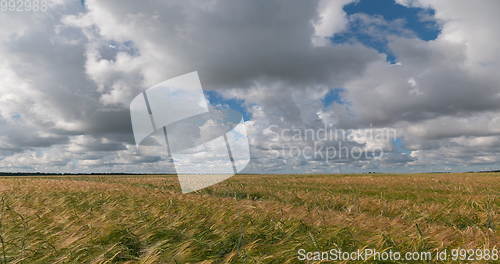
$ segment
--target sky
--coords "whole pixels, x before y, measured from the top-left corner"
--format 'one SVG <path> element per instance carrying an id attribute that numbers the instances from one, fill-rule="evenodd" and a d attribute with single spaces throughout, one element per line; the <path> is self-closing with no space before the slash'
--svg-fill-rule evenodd
<path id="1" fill-rule="evenodd" d="M 165 153 L 164 146 L 151 144 L 138 149 L 134 140 L 129 109 L 132 99 L 145 90 L 165 80 L 197 70 L 208 102 L 214 107 L 231 109 L 241 113 L 248 135 L 251 159 L 244 173 L 316 173 L 465 171 L 500 169 L 500 55 L 497 51 L 500 32 L 494 28 L 500 23 L 500 2 L 495 0 L 474 1 L 464 0 L 288 0 L 135 1 L 131 0 L 47 0 L 47 10 L 36 12 L 0 11 L 0 172 L 108 172 L 175 173 L 175 167 Z M 317 135 L 325 131 L 346 131 L 354 136 L 346 138 L 309 137 L 307 131 Z M 386 136 L 374 137 L 367 132 L 386 133 Z M 331 156 L 333 150 L 346 154 Z"/>

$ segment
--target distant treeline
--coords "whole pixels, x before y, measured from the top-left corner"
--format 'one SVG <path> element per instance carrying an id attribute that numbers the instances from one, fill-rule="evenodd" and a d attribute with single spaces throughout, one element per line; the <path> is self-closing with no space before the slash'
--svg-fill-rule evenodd
<path id="1" fill-rule="evenodd" d="M 128 175 L 174 175 L 176 174 L 162 173 L 103 173 L 96 172 L 94 173 L 54 173 L 34 172 L 0 172 L 0 176 L 66 176 L 89 175 L 102 175 L 106 176 L 119 175 L 127 176 Z M 500 170 L 486 170 L 484 171 L 469 171 L 465 173 L 496 173 L 500 172 Z M 366 172 L 366 174 L 384 174 L 381 172 Z M 432 173 L 451 173 L 449 172 L 439 172 L 429 172 Z M 249 175 L 257 175 L 252 173 L 246 173 Z"/>
<path id="2" fill-rule="evenodd" d="M 0 172 L 0 176 L 61 176 L 82 175 L 167 175 L 169 174 L 161 173 L 53 173 L 33 172 Z"/>

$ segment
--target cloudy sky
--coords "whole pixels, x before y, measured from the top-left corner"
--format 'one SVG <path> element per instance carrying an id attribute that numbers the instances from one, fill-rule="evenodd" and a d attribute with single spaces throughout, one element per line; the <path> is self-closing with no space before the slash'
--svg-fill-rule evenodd
<path id="1" fill-rule="evenodd" d="M 109 0 L 47 0 L 47 12 L 0 12 L 0 171 L 90 172 L 173 172 L 173 167 L 163 151 L 152 148 L 140 151 L 136 148 L 130 119 L 129 106 L 134 97 L 153 85 L 182 74 L 197 71 L 209 102 L 214 106 L 230 108 L 243 114 L 250 143 L 251 159 L 246 172 L 287 172 L 452 171 L 500 169 L 500 55 L 497 51 L 500 33 L 496 28 L 500 23 L 500 2 L 496 0 L 471 1 L 467 0 L 309 0 L 212 0 L 206 1 L 184 0 L 161 1 Z M 377 138 L 361 135 L 347 139 L 290 137 L 290 131 L 318 131 L 325 127 L 347 131 L 398 131 L 396 136 Z M 362 150 L 364 155 L 327 159 L 320 155 L 328 147 Z M 374 150 L 383 151 L 383 155 L 369 155 Z M 312 150 L 318 155 L 303 154 Z"/>

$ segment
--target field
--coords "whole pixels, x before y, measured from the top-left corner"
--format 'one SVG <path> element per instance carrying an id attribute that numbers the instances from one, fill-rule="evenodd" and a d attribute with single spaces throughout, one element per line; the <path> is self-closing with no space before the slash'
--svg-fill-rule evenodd
<path id="1" fill-rule="evenodd" d="M 0 177 L 0 263 L 250 263 L 299 263 L 297 251 L 326 251 L 335 247 L 346 252 L 373 247 L 381 252 L 390 250 L 404 252 L 449 250 L 457 248 L 472 249 L 499 248 L 500 173 L 474 173 L 470 174 L 423 174 L 401 175 L 370 174 L 360 175 L 242 175 L 195 193 L 181 195 L 176 176 L 104 176 Z M 365 263 L 409 263 L 401 261 L 379 261 L 369 260 Z M 460 263 L 449 259 L 439 263 Z M 493 260 L 478 263 L 498 263 Z"/>

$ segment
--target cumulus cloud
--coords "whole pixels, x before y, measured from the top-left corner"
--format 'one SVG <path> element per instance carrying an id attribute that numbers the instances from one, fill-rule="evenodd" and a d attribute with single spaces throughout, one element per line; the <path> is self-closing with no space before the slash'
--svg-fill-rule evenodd
<path id="1" fill-rule="evenodd" d="M 33 14 L 5 13 L 0 18 L 5 30 L 0 31 L 0 133 L 0 167 L 6 170 L 34 169 L 58 171 L 172 171 L 172 166 L 159 142 L 154 140 L 137 152 L 133 139 L 128 109 L 131 99 L 152 85 L 187 72 L 198 71 L 204 88 L 216 91 L 226 98 L 240 99 L 253 118 L 247 124 L 252 155 L 251 171 L 297 171 L 312 172 L 343 168 L 362 170 L 417 167 L 429 161 L 446 167 L 469 160 L 473 149 L 481 150 L 481 156 L 473 160 L 474 164 L 491 164 L 495 159 L 499 142 L 493 138 L 500 132 L 497 119 L 499 100 L 498 56 L 495 42 L 500 37 L 491 27 L 496 24 L 497 1 L 432 1 L 428 0 L 396 1 L 402 5 L 435 9 L 434 17 L 441 27 L 441 33 L 436 40 L 424 41 L 407 29 L 403 20 L 387 21 L 382 17 L 363 14 L 347 15 L 342 8 L 352 0 L 319 1 L 219 0 L 203 1 L 106 1 L 88 0 L 83 7 L 79 2 L 49 1 L 49 12 Z M 385 157 L 327 162 L 323 159 L 282 156 L 283 149 L 311 147 L 316 143 L 306 139 L 287 142 L 272 139 L 273 133 L 293 128 L 317 130 L 328 125 L 343 129 L 396 128 L 409 153 L 396 152 L 393 141 L 358 138 L 343 143 L 366 151 L 376 148 L 386 151 Z M 350 22 L 363 24 L 364 34 L 385 41 L 399 63 L 389 64 L 385 55 L 356 41 L 336 44 L 329 39 L 334 35 L 348 31 Z M 323 104 L 331 88 L 344 88 L 343 103 Z M 321 141 L 322 146 L 334 146 L 339 140 Z"/>
<path id="2" fill-rule="evenodd" d="M 443 164 L 462 164 L 470 160 L 475 163 L 491 164 L 497 155 L 497 148 L 483 149 L 474 146 L 469 142 L 483 142 L 484 136 L 498 136 L 496 121 L 499 113 L 500 80 L 495 72 L 498 68 L 498 54 L 494 48 L 498 34 L 491 31 L 491 25 L 496 24 L 497 17 L 492 14 L 500 9 L 500 5 L 495 1 L 484 1 L 479 4 L 468 1 L 397 1 L 403 5 L 435 9 L 435 18 L 441 23 L 442 31 L 436 40 L 426 41 L 405 37 L 392 37 L 389 46 L 396 56 L 399 63 L 390 66 L 380 61 L 372 63 L 360 78 L 350 81 L 346 86 L 348 99 L 352 102 L 352 108 L 361 122 L 390 125 L 400 128 L 415 153 L 411 153 L 419 162 L 430 161 L 424 157 L 432 157 L 432 163 Z M 485 151 L 482 155 L 489 158 L 475 158 L 476 151 Z M 487 141 L 493 146 L 496 141 Z M 347 118 L 343 122 L 353 122 Z"/>

